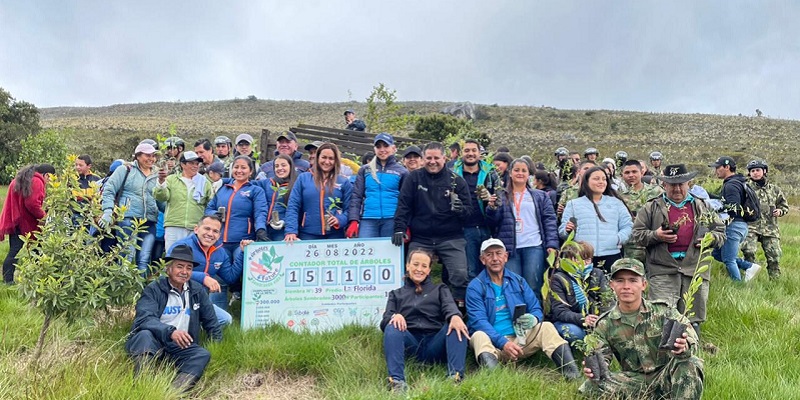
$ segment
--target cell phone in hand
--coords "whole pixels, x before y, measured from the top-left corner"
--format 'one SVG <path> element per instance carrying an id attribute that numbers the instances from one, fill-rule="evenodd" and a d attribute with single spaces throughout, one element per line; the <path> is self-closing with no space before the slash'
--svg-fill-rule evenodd
<path id="1" fill-rule="evenodd" d="M 513 321 L 516 322 L 518 318 L 525 314 L 527 310 L 527 306 L 524 304 L 519 304 L 514 307 Z"/>

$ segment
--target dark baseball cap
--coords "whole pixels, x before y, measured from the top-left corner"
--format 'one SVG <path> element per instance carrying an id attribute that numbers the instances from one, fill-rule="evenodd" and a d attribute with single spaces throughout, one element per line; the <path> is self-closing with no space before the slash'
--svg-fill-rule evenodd
<path id="1" fill-rule="evenodd" d="M 373 143 L 376 146 L 379 141 L 383 141 L 385 143 L 390 146 L 394 145 L 394 141 L 393 136 L 389 134 L 384 132 L 375 136 Z"/>
<path id="2" fill-rule="evenodd" d="M 726 156 L 722 156 L 717 159 L 714 163 L 709 164 L 709 167 L 713 167 L 716 168 L 721 166 L 725 166 L 736 167 L 736 163 L 734 159 L 730 157 Z"/>
<path id="3" fill-rule="evenodd" d="M 322 141 L 314 141 L 305 145 L 304 150 L 309 151 L 312 149 L 317 149 L 325 143 Z"/>
<path id="4" fill-rule="evenodd" d="M 404 150 L 403 155 L 404 158 L 411 154 L 415 154 L 421 157 L 422 157 L 422 153 L 421 149 L 417 146 L 415 145 L 411 145 Z"/>
<path id="5" fill-rule="evenodd" d="M 348 109 L 344 111 L 343 115 L 345 115 L 345 116 L 349 113 L 355 114 L 355 113 L 352 109 Z"/>
<path id="6" fill-rule="evenodd" d="M 216 161 L 212 163 L 206 168 L 207 172 L 213 172 L 219 174 L 224 174 L 225 170 L 225 167 L 223 163 L 219 161 Z"/>
<path id="7" fill-rule="evenodd" d="M 627 270 L 632 272 L 640 276 L 645 276 L 645 272 L 644 265 L 639 261 L 635 259 L 629 258 L 623 258 L 618 260 L 612 265 L 610 275 L 613 277 L 615 273 L 616 273 L 622 270 Z"/>
<path id="8" fill-rule="evenodd" d="M 294 132 L 290 131 L 286 131 L 277 137 L 277 140 L 286 139 L 288 140 L 297 142 L 297 138 Z"/>

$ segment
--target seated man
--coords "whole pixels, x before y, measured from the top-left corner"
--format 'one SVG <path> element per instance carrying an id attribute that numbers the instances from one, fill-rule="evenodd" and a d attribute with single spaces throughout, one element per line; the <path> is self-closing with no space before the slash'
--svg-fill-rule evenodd
<path id="1" fill-rule="evenodd" d="M 638 260 L 623 257 L 611 266 L 611 286 L 617 297 L 617 305 L 609 312 L 602 315 L 596 324 L 593 335 L 599 340 L 598 348 L 606 362 L 610 365 L 612 354 L 617 358 L 621 366 L 622 372 L 610 373 L 606 379 L 593 379 L 596 372 L 584 366 L 583 373 L 588 378 L 579 390 L 588 397 L 654 399 L 701 399 L 703 390 L 703 361 L 694 355 L 697 350 L 697 337 L 687 318 L 665 304 L 643 300 L 643 294 L 647 286 L 644 267 Z M 664 324 L 667 319 L 675 319 L 685 330 L 674 342 L 674 350 L 660 350 Z"/>
<path id="2" fill-rule="evenodd" d="M 540 350 L 544 351 L 554 362 L 562 374 L 568 379 L 578 379 L 579 372 L 568 344 L 558 333 L 551 322 L 541 322 L 543 314 L 539 301 L 526 281 L 518 275 L 504 269 L 508 254 L 502 241 L 493 238 L 482 242 L 480 260 L 487 267 L 468 285 L 466 300 L 469 330 L 471 335 L 470 344 L 474 351 L 479 365 L 490 369 L 498 366 L 498 359 L 505 361 L 525 358 Z M 519 314 L 516 319 L 512 318 L 513 314 Z"/>
<path id="3" fill-rule="evenodd" d="M 162 277 L 148 285 L 136 305 L 136 314 L 129 339 L 126 344 L 126 350 L 134 360 L 134 377 L 138 376 L 143 364 L 154 357 L 163 357 L 175 362 L 178 373 L 172 384 L 176 389 L 190 390 L 202 375 L 210 359 L 210 353 L 199 345 L 201 325 L 211 339 L 217 341 L 222 340 L 222 331 L 218 324 L 214 309 L 202 285 L 190 279 L 195 262 L 191 248 L 182 245 L 174 247 L 171 255 L 167 257 L 166 277 Z"/>

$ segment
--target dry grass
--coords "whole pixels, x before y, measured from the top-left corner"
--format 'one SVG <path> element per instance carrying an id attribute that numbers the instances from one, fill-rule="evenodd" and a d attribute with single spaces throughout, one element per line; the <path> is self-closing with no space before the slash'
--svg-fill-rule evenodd
<path id="1" fill-rule="evenodd" d="M 320 399 L 324 398 L 316 387 L 315 379 L 311 376 L 295 376 L 272 371 L 243 373 L 230 380 L 230 384 L 222 385 L 214 399 L 256 399 L 291 400 Z"/>

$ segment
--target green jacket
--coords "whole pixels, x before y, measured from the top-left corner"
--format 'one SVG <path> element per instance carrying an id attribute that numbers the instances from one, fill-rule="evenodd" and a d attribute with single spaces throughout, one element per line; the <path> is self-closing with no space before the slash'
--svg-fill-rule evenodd
<path id="1" fill-rule="evenodd" d="M 756 221 L 748 223 L 748 231 L 758 235 L 778 238 L 779 240 L 780 236 L 777 217 L 771 215 L 770 209 L 775 208 L 781 210 L 781 216 L 786 215 L 789 210 L 788 203 L 781 189 L 776 185 L 770 183 L 768 179 L 763 178 L 767 180 L 765 185 L 761 187 L 756 183 L 748 179 L 748 184 L 756 193 L 760 203 L 761 217 Z"/>
<path id="2" fill-rule="evenodd" d="M 657 197 L 663 193 L 663 189 L 660 186 L 643 183 L 643 188 L 640 190 L 635 190 L 631 187 L 626 187 L 626 189 L 622 191 L 621 196 L 629 210 L 633 213 L 634 217 L 646 202 Z"/>
<path id="3" fill-rule="evenodd" d="M 153 190 L 153 196 L 158 201 L 166 202 L 166 209 L 164 217 L 164 227 L 181 227 L 187 229 L 193 229 L 198 222 L 203 217 L 206 206 L 214 194 L 211 182 L 205 179 L 205 184 L 202 197 L 198 200 L 196 200 L 190 196 L 186 185 L 178 174 L 171 174 L 166 178 L 164 186 L 157 184 Z"/>
<path id="4" fill-rule="evenodd" d="M 656 373 L 669 362 L 670 358 L 688 358 L 694 356 L 697 352 L 698 338 L 688 319 L 674 309 L 662 303 L 643 300 L 636 322 L 633 326 L 625 323 L 622 313 L 616 306 L 606 313 L 601 315 L 595 327 L 594 335 L 599 339 L 600 349 L 606 359 L 610 363 L 612 355 L 618 359 L 622 372 L 632 372 L 644 374 Z M 659 350 L 664 322 L 668 318 L 675 319 L 685 326 L 688 335 L 689 349 L 678 355 L 673 355 L 670 351 Z M 701 365 L 703 361 L 696 359 Z"/>

